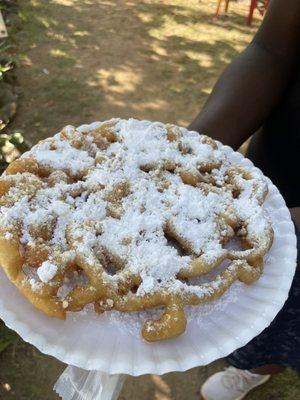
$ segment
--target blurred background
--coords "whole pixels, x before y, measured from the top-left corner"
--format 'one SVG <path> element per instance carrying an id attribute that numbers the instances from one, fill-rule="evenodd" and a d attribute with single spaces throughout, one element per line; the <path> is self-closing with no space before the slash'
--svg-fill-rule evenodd
<path id="1" fill-rule="evenodd" d="M 193 119 L 203 105 L 217 78 L 225 67 L 250 41 L 262 20 L 268 2 L 245 0 L 129 0 L 0 0 L 0 9 L 4 20 L 0 19 L 0 170 L 37 141 L 58 132 L 66 123 L 76 125 L 115 117 L 147 119 L 186 125 Z M 10 330 L 0 320 L 0 400 L 53 400 L 59 398 L 52 391 L 53 384 L 64 368 L 63 364 L 50 357 L 43 355 Z M 191 400 L 198 399 L 201 385 L 211 373 L 221 369 L 224 365 L 221 360 L 207 367 L 193 369 L 184 373 L 174 373 L 163 376 L 149 376 L 127 379 L 119 400 Z M 300 381 L 294 372 L 287 370 L 247 396 L 247 400 L 300 400 Z"/>

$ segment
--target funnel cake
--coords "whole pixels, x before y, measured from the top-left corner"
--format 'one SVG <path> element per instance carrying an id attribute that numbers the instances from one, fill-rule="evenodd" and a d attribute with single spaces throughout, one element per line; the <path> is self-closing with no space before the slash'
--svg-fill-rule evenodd
<path id="1" fill-rule="evenodd" d="M 145 320 L 141 335 L 149 342 L 175 337 L 183 333 L 186 327 L 185 306 L 199 304 L 217 299 L 237 280 L 250 285 L 261 276 L 263 269 L 263 258 L 272 245 L 273 232 L 270 220 L 262 206 L 268 191 L 266 182 L 262 174 L 254 168 L 248 169 L 229 162 L 221 146 L 209 137 L 172 125 L 145 121 L 113 119 L 76 128 L 68 126 L 53 137 L 42 141 L 9 166 L 0 179 L 0 263 L 10 280 L 34 306 L 50 316 L 65 319 L 67 311 L 79 311 L 89 304 L 93 304 L 95 311 L 100 313 L 112 310 L 127 312 L 161 308 L 162 312 L 160 318 Z M 214 272 L 214 279 L 200 284 L 199 277 Z"/>

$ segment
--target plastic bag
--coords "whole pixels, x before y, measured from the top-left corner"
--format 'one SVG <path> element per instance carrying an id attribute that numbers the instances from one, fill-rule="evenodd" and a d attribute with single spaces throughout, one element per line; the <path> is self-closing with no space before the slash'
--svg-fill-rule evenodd
<path id="1" fill-rule="evenodd" d="M 110 375 L 100 371 L 89 371 L 69 365 L 64 371 L 57 381 L 54 386 L 54 391 L 64 400 L 117 400 L 126 377 L 126 375 L 119 374 L 115 375 Z"/>

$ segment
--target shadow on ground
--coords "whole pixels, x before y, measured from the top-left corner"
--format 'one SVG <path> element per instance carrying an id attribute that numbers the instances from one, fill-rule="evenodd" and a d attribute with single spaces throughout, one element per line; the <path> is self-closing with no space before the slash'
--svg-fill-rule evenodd
<path id="1" fill-rule="evenodd" d="M 212 22 L 212 8 L 195 1 L 104 1 L 76 0 L 31 1 L 21 3 L 20 13 L 23 29 L 20 34 L 21 49 L 24 55 L 19 75 L 23 91 L 20 112 L 12 129 L 20 128 L 31 141 L 50 135 L 68 123 L 76 124 L 97 119 L 105 119 L 114 116 L 145 118 L 180 123 L 191 120 L 199 109 L 217 76 L 225 66 L 249 40 L 251 32 L 245 25 L 242 15 L 232 13 L 231 17 Z"/>
<path id="2" fill-rule="evenodd" d="M 52 387 L 65 366 L 53 358 L 42 354 L 32 346 L 22 341 L 19 336 L 6 328 L 0 323 L 0 400 L 59 400 L 58 396 L 53 392 Z M 149 375 L 136 378 L 128 378 L 118 400 L 198 400 L 201 385 L 211 374 L 220 370 L 226 365 L 223 361 L 217 361 L 206 367 L 192 369 L 183 373 L 171 373 L 163 376 Z M 300 392 L 300 383 L 296 374 L 289 370 L 278 375 L 262 387 L 255 390 L 247 396 L 245 400 L 295 400 L 299 398 Z M 3 342 L 7 347 L 3 349 Z"/>

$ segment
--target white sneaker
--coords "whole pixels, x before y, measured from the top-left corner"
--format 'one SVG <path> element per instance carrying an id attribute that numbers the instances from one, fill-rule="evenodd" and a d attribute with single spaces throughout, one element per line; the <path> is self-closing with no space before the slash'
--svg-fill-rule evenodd
<path id="1" fill-rule="evenodd" d="M 202 387 L 201 392 L 202 400 L 242 400 L 250 390 L 266 382 L 270 377 L 270 375 L 260 375 L 251 373 L 250 371 L 238 369 L 234 367 L 229 367 L 223 371 L 215 374 L 208 378 Z"/>

